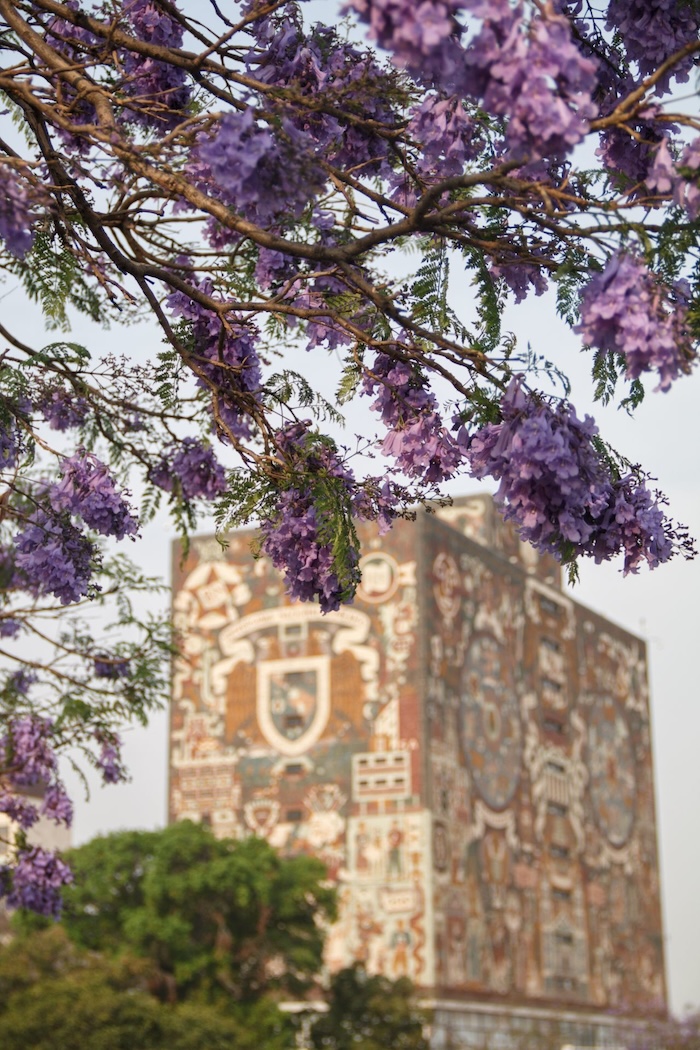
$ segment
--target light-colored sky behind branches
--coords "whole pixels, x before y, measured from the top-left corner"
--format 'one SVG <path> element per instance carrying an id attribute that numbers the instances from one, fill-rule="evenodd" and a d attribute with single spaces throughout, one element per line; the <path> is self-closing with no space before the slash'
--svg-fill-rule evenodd
<path id="1" fill-rule="evenodd" d="M 584 564 L 574 597 L 647 640 L 650 668 L 658 821 L 666 942 L 667 971 L 672 1009 L 679 1014 L 690 1004 L 700 1007 L 700 896 L 697 891 L 700 862 L 700 688 L 700 558 L 691 563 L 677 560 L 654 571 L 623 579 L 617 566 Z M 633 420 L 612 408 L 605 410 L 591 404 L 589 370 L 577 340 L 557 318 L 551 298 L 531 299 L 509 312 L 506 326 L 515 332 L 521 347 L 528 345 L 560 363 L 573 380 L 572 400 L 580 413 L 591 411 L 608 441 L 634 461 L 640 461 L 658 480 L 670 501 L 670 511 L 700 538 L 700 372 L 678 381 L 668 394 L 650 393 Z M 75 842 L 79 844 L 95 835 L 122 828 L 156 828 L 165 823 L 167 776 L 167 714 L 156 714 L 148 728 L 128 731 L 125 756 L 133 777 L 128 785 L 104 787 L 94 784 L 90 801 L 84 800 L 79 780 L 69 777 L 76 803 Z M 97 356 L 109 351 L 151 358 L 161 347 L 161 334 L 149 324 L 106 333 L 79 321 L 73 334 Z M 175 535 L 165 517 L 147 527 L 137 546 L 125 545 L 147 572 L 169 577 L 171 540 Z M 43 332 L 37 310 L 28 309 L 20 291 L 10 283 L 3 288 L 3 323 L 22 339 L 39 347 L 56 337 Z M 468 304 L 472 296 L 468 277 L 453 269 L 454 301 Z M 374 431 L 365 405 L 351 415 L 349 434 Z M 336 0 L 314 0 L 308 8 L 333 23 L 337 7 Z M 454 494 L 477 489 L 465 478 L 452 486 Z M 202 14 L 199 2 L 188 7 Z M 338 363 L 331 357 L 325 370 Z"/>

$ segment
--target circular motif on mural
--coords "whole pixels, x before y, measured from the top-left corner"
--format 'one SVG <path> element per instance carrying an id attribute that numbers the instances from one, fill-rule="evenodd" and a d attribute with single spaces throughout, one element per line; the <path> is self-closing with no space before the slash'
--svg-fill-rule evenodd
<path id="1" fill-rule="evenodd" d="M 592 805 L 598 825 L 614 847 L 620 847 L 626 843 L 630 835 L 634 821 L 636 784 L 634 755 L 628 725 L 619 706 L 610 696 L 600 696 L 591 704 L 588 724 L 589 773 Z"/>
<path id="2" fill-rule="evenodd" d="M 398 587 L 399 575 L 398 565 L 394 558 L 382 552 L 374 552 L 362 557 L 359 562 L 359 567 L 361 574 L 361 581 L 357 589 L 357 597 L 362 600 L 373 604 L 377 604 L 389 600 L 395 593 Z"/>
<path id="3" fill-rule="evenodd" d="M 522 733 L 518 703 L 510 669 L 503 646 L 491 634 L 474 638 L 465 665 L 462 688 L 462 746 L 476 787 L 488 805 L 495 809 L 501 809 L 509 803 L 517 787 L 520 771 Z"/>

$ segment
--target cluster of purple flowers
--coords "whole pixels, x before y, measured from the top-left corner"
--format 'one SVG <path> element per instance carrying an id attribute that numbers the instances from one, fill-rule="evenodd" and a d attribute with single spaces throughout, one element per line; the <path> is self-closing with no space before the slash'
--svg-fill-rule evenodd
<path id="1" fill-rule="evenodd" d="M 380 45 L 391 52 L 396 62 L 417 77 L 451 94 L 470 96 L 489 112 L 506 120 L 505 148 L 509 155 L 529 161 L 544 157 L 565 156 L 582 140 L 598 110 L 592 99 L 596 86 L 597 61 L 583 55 L 573 38 L 570 19 L 541 9 L 528 19 L 524 3 L 507 0 L 424 0 L 420 3 L 401 0 L 352 0 L 346 5 L 359 13 L 361 20 L 369 22 L 371 35 Z M 481 21 L 481 27 L 466 44 L 461 43 L 462 28 L 454 16 L 461 12 Z"/>
<path id="2" fill-rule="evenodd" d="M 435 396 L 430 390 L 424 377 L 417 366 L 381 352 L 364 375 L 362 393 L 372 396 L 377 395 L 371 406 L 380 416 L 388 431 L 380 449 L 384 454 L 395 459 L 398 469 L 409 478 L 420 479 L 428 485 L 437 484 L 453 476 L 462 462 L 462 451 L 448 430 L 444 427 Z"/>
<path id="3" fill-rule="evenodd" d="M 89 406 L 87 401 L 72 391 L 61 388 L 54 388 L 47 391 L 44 397 L 38 402 L 37 407 L 42 416 L 53 430 L 63 432 L 81 426 L 87 417 Z"/>
<path id="4" fill-rule="evenodd" d="M 98 731 L 95 735 L 95 740 L 100 746 L 100 753 L 95 762 L 105 784 L 124 782 L 127 778 L 127 773 L 121 757 L 121 742 L 117 734 Z"/>
<path id="5" fill-rule="evenodd" d="M 607 28 L 618 32 L 623 41 L 628 61 L 636 64 L 642 76 L 649 76 L 668 58 L 687 44 L 697 41 L 700 30 L 700 13 L 696 4 L 679 0 L 609 0 Z M 686 81 L 694 60 L 692 55 L 674 69 L 673 76 L 680 81 Z M 657 83 L 656 91 L 668 90 L 670 82 L 670 74 Z"/>
<path id="6" fill-rule="evenodd" d="M 5 616 L 0 620 L 0 637 L 7 638 L 16 638 L 19 634 L 22 628 L 21 622 L 11 617 Z"/>
<path id="7" fill-rule="evenodd" d="M 653 568 L 676 554 L 672 527 L 643 481 L 633 473 L 617 479 L 593 443 L 598 430 L 591 416 L 579 421 L 573 406 L 563 401 L 557 408 L 524 392 L 519 380 L 513 380 L 501 402 L 501 422 L 485 426 L 470 438 L 463 429 L 459 435 L 475 478 L 493 477 L 501 483 L 496 497 L 503 506 L 505 519 L 516 523 L 520 536 L 541 551 L 569 561 L 580 555 L 591 555 L 598 563 L 623 552 L 625 573 L 636 572 L 644 560 Z"/>
<path id="8" fill-rule="evenodd" d="M 344 8 L 356 11 L 362 21 L 369 24 L 371 38 L 383 49 L 392 52 L 396 64 L 424 82 L 444 84 L 453 78 L 461 57 L 458 47 L 460 27 L 454 16 L 467 5 L 459 0 L 348 0 Z"/>
<path id="9" fill-rule="evenodd" d="M 81 517 L 88 527 L 105 536 L 112 536 L 118 540 L 135 535 L 138 531 L 139 524 L 123 494 L 118 492 L 108 467 L 93 454 L 81 450 L 73 456 L 65 458 L 61 465 L 62 480 L 50 487 L 50 502 L 53 509 Z"/>
<path id="10" fill-rule="evenodd" d="M 249 72 L 263 83 L 293 90 L 297 96 L 317 100 L 322 92 L 329 110 L 311 110 L 289 102 L 287 107 L 292 122 L 298 130 L 310 136 L 329 163 L 343 169 L 349 168 L 367 175 L 390 174 L 387 141 L 371 124 L 394 126 L 398 119 L 385 99 L 385 77 L 373 58 L 340 38 L 332 27 L 316 25 L 307 33 L 287 17 L 258 19 L 251 28 L 258 46 L 248 57 Z M 353 121 L 354 114 L 363 119 Z"/>
<path id="11" fill-rule="evenodd" d="M 0 470 L 11 470 L 14 466 L 17 460 L 18 446 L 18 435 L 15 421 L 12 419 L 3 426 L 0 426 Z"/>
<path id="12" fill-rule="evenodd" d="M 94 674 L 96 678 L 111 680 L 117 680 L 130 677 L 131 673 L 131 665 L 128 659 L 121 657 L 111 656 L 106 653 L 98 653 L 94 659 Z"/>
<path id="13" fill-rule="evenodd" d="M 181 120 L 191 98 L 191 92 L 185 71 L 177 66 L 127 50 L 123 55 L 123 68 L 126 75 L 120 86 L 136 103 L 130 117 L 137 122 L 163 131 L 171 127 Z M 122 0 L 122 9 L 140 40 L 164 47 L 181 48 L 183 40 L 183 29 L 179 22 L 153 0 Z"/>
<path id="14" fill-rule="evenodd" d="M 0 866 L 0 894 L 4 893 L 8 907 L 13 909 L 24 908 L 48 917 L 59 918 L 61 911 L 61 889 L 73 881 L 73 876 L 69 867 L 56 853 L 34 846 L 20 851 L 15 864 Z"/>
<path id="15" fill-rule="evenodd" d="M 164 457 L 149 473 L 150 480 L 157 486 L 167 492 L 179 491 L 185 500 L 199 499 L 212 500 L 226 490 L 226 476 L 223 467 L 217 462 L 213 450 L 202 442 L 192 438 L 185 438 L 174 453 Z"/>
<path id="16" fill-rule="evenodd" d="M 260 363 L 255 344 L 256 332 L 253 326 L 240 321 L 229 315 L 224 323 L 218 313 L 203 306 L 183 293 L 177 292 L 169 296 L 167 302 L 172 313 L 189 323 L 191 340 L 190 363 L 198 377 L 198 385 L 211 390 L 213 410 L 220 438 L 228 440 L 227 430 L 235 438 L 244 440 L 250 436 L 249 418 L 246 413 L 246 406 L 254 399 L 262 384 Z M 200 287 L 204 293 L 211 294 L 212 288 L 209 280 L 205 280 Z"/>
<path id="17" fill-rule="evenodd" d="M 624 354 L 628 378 L 636 378 L 648 371 L 656 370 L 660 378 L 659 389 L 666 390 L 681 373 L 687 371 L 692 357 L 691 342 L 687 324 L 687 293 L 681 282 L 671 288 L 653 275 L 642 261 L 630 255 L 620 254 L 611 257 L 603 271 L 593 277 L 584 291 L 581 307 L 581 323 L 577 328 L 587 343 L 604 352 Z"/>
<path id="18" fill-rule="evenodd" d="M 498 262 L 492 263 L 489 267 L 489 271 L 493 279 L 501 279 L 514 295 L 516 303 L 523 301 L 532 289 L 538 297 L 546 292 L 548 285 L 545 271 L 532 262 L 527 262 L 515 256 L 510 259 L 504 258 Z"/>
<path id="19" fill-rule="evenodd" d="M 72 804 L 58 778 L 57 761 L 53 746 L 54 725 L 50 719 L 28 714 L 12 719 L 0 741 L 0 773 L 3 787 L 0 793 L 0 811 L 6 814 L 25 832 L 30 830 L 42 815 L 58 823 L 70 825 L 73 815 Z M 17 852 L 14 865 L 0 867 L 0 895 L 5 896 L 10 908 L 24 907 L 49 916 L 57 916 L 60 910 L 60 888 L 71 880 L 70 870 L 55 854 L 30 845 L 21 845 Z M 22 788 L 43 785 L 43 800 L 40 808 L 23 797 Z"/>
<path id="20" fill-rule="evenodd" d="M 316 158 L 316 142 L 311 134 L 301 131 L 289 118 L 283 118 L 280 127 L 274 131 L 266 124 L 259 122 L 252 106 L 242 111 L 227 112 L 220 120 L 213 135 L 206 134 L 200 141 L 191 169 L 200 182 L 213 183 L 217 196 L 222 196 L 237 211 L 250 220 L 264 226 L 271 224 L 281 214 L 298 216 L 311 199 L 324 186 L 325 178 Z"/>
<path id="21" fill-rule="evenodd" d="M 350 552 L 350 564 L 345 566 L 346 578 L 341 580 L 331 541 L 323 537 L 323 529 L 331 523 L 322 519 L 310 478 L 328 480 L 329 487 L 335 485 L 350 502 L 354 493 L 354 477 L 338 457 L 334 447 L 329 443 L 310 442 L 309 423 L 305 421 L 290 425 L 276 434 L 276 443 L 280 455 L 291 468 L 299 472 L 299 482 L 281 492 L 274 516 L 261 522 L 262 541 L 261 549 L 284 574 L 287 591 L 292 599 L 303 601 L 318 600 L 322 612 L 335 611 L 343 601 L 350 601 L 359 578 L 356 552 Z"/>
<path id="22" fill-rule="evenodd" d="M 429 94 L 413 111 L 407 130 L 408 135 L 419 144 L 419 155 L 416 166 L 417 171 L 423 176 L 446 178 L 462 174 L 466 163 L 475 157 L 483 144 L 478 126 L 467 112 L 461 99 L 455 96 L 444 98 L 436 94 Z"/>
<path id="23" fill-rule="evenodd" d="M 26 786 L 49 781 L 55 776 L 57 768 L 57 760 L 51 743 L 54 727 L 51 719 L 27 714 L 13 720 L 0 740 L 0 768 L 4 776 L 9 776 L 14 786 Z"/>
<path id="24" fill-rule="evenodd" d="M 53 594 L 64 605 L 76 602 L 89 593 L 92 574 L 97 552 L 91 541 L 72 523 L 67 515 L 48 514 L 43 508 L 37 508 L 25 527 L 15 538 L 15 565 L 18 575 L 18 582 L 34 595 Z"/>
<path id="25" fill-rule="evenodd" d="M 0 197 L 0 237 L 11 254 L 20 258 L 24 257 L 31 247 L 33 242 L 32 225 L 33 221 L 32 206 L 26 181 L 19 178 L 14 168 L 4 163 L 2 170 L 3 193 Z"/>

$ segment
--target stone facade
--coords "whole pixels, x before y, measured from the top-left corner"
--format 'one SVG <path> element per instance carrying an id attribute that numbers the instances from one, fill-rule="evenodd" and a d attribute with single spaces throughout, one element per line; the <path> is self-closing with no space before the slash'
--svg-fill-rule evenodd
<path id="1" fill-rule="evenodd" d="M 322 858 L 339 889 L 340 919 L 329 932 L 326 962 L 334 970 L 355 960 L 392 977 L 407 975 L 448 1012 L 461 1004 L 508 1005 L 515 1011 L 572 1011 L 579 1017 L 665 1010 L 665 989 L 645 643 L 574 602 L 562 589 L 558 566 L 523 544 L 499 520 L 490 499 L 481 495 L 397 526 L 384 538 L 364 530 L 363 581 L 354 605 L 322 617 L 315 605 L 288 603 L 278 575 L 266 559 L 252 559 L 248 534 L 233 534 L 225 552 L 213 538 L 195 539 L 185 563 L 175 562 L 174 614 L 183 638 L 183 658 L 175 668 L 171 734 L 170 819 L 206 820 L 220 836 L 262 835 L 283 851 L 310 851 Z"/>

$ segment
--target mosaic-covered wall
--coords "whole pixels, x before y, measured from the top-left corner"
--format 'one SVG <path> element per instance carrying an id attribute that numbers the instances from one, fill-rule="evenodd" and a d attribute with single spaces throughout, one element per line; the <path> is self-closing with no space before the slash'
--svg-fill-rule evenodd
<path id="1" fill-rule="evenodd" d="M 261 835 L 283 851 L 311 851 L 322 859 L 340 888 L 340 920 L 329 933 L 326 959 L 333 969 L 357 960 L 394 977 L 405 975 L 426 986 L 434 984 L 431 905 L 430 816 L 425 808 L 420 731 L 422 683 L 416 588 L 415 529 L 404 521 L 393 532 L 390 546 L 369 547 L 362 560 L 363 586 L 354 605 L 322 617 L 316 605 L 287 603 L 278 576 L 266 559 L 254 560 L 247 549 L 251 536 L 233 536 L 225 554 L 213 539 L 194 540 L 187 562 L 175 565 L 174 618 L 183 638 L 183 657 L 175 671 L 171 733 L 170 818 L 207 820 L 220 836 Z"/>
<path id="2" fill-rule="evenodd" d="M 393 977 L 407 975 L 441 995 L 622 1010 L 664 1005 L 665 993 L 644 644 L 576 604 L 561 591 L 557 564 L 538 556 L 500 524 L 490 499 L 478 496 L 412 523 L 402 521 L 381 541 L 366 534 L 362 586 L 354 605 L 322 617 L 315 606 L 289 603 L 269 562 L 250 557 L 247 535 L 232 536 L 226 552 L 211 538 L 195 540 L 185 564 L 174 564 L 174 614 L 183 638 L 183 657 L 175 670 L 171 738 L 170 816 L 208 821 L 219 835 L 259 834 L 284 851 L 309 851 L 321 857 L 339 888 L 340 918 L 328 935 L 327 962 L 334 969 L 355 960 Z"/>
<path id="3" fill-rule="evenodd" d="M 553 584 L 552 568 L 514 547 L 498 556 L 463 537 L 458 530 L 478 535 L 480 502 L 486 531 L 491 507 L 481 500 L 451 510 L 450 527 L 437 521 L 426 532 L 421 563 L 428 681 L 426 695 L 428 769 L 426 802 L 433 813 L 434 905 L 437 986 L 445 992 L 575 1004 L 619 1011 L 663 1009 L 665 992 L 645 651 L 644 643 L 578 605 Z"/>

